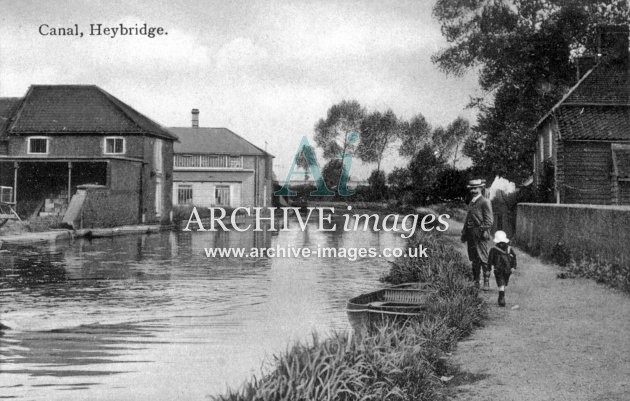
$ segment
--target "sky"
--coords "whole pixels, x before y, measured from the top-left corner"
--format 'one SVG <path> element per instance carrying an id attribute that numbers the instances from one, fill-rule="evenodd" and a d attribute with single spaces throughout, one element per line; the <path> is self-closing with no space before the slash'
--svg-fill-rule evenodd
<path id="1" fill-rule="evenodd" d="M 274 167 L 277 178 L 283 180 L 302 137 L 313 138 L 315 125 L 331 106 L 343 100 L 355 99 L 368 111 L 392 109 L 399 117 L 409 119 L 420 112 L 433 125 L 446 125 L 460 115 L 474 121 L 474 111 L 465 108 L 471 96 L 481 95 L 473 73 L 460 77 L 446 76 L 429 59 L 447 44 L 430 12 L 434 1 L 212 1 L 182 0 L 160 1 L 127 0 L 123 1 L 0 1 L 0 96 L 23 96 L 31 84 L 95 84 L 165 127 L 190 125 L 192 107 L 200 109 L 200 126 L 226 127 L 276 156 Z M 150 39 L 145 36 L 89 36 L 90 23 L 106 26 L 162 26 L 168 34 Z M 42 36 L 38 30 L 43 23 L 51 27 L 72 27 L 77 23 L 84 36 Z M 386 170 L 406 163 L 393 149 L 382 163 Z M 356 178 L 365 178 L 374 167 L 354 164 L 350 174 Z"/>

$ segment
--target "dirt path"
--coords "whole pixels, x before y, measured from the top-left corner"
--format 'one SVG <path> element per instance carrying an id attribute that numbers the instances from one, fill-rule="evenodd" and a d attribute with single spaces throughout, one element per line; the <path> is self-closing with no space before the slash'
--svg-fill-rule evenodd
<path id="1" fill-rule="evenodd" d="M 515 400 L 630 401 L 630 296 L 586 279 L 556 279 L 557 268 L 517 250 L 519 267 L 506 292 L 507 307 L 503 308 L 496 306 L 497 288 L 491 276 L 491 291 L 483 295 L 489 305 L 489 318 L 484 327 L 476 330 L 470 338 L 460 343 L 452 358 L 453 363 L 460 366 L 462 372 L 452 380 L 453 400 Z M 464 245 L 459 242 L 460 224 L 454 223 L 448 233 L 449 237 L 465 253 Z"/>

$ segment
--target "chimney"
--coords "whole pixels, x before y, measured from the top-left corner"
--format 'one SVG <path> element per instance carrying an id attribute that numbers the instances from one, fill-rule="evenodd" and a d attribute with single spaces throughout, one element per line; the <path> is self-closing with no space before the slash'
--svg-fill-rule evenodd
<path id="1" fill-rule="evenodd" d="M 629 25 L 607 25 L 599 27 L 598 48 L 598 52 L 600 57 L 609 64 L 627 68 L 629 63 Z"/>
<path id="2" fill-rule="evenodd" d="M 193 108 L 191 114 L 192 112 L 192 127 L 194 128 L 198 128 L 199 126 L 199 109 Z"/>

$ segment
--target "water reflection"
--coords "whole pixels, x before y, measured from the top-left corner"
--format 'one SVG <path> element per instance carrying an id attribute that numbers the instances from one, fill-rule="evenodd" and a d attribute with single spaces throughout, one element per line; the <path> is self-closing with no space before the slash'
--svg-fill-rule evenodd
<path id="1" fill-rule="evenodd" d="M 163 232 L 159 234 L 77 240 L 73 243 L 30 246 L 4 246 L 0 255 L 0 320 L 12 329 L 0 333 L 0 393 L 4 397 L 31 399 L 199 399 L 238 385 L 253 373 L 259 373 L 260 365 L 270 353 L 281 351 L 293 340 L 309 338 L 313 329 L 324 333 L 333 328 L 348 328 L 343 304 L 348 296 L 377 287 L 378 278 L 388 266 L 387 262 L 375 259 L 313 258 L 206 258 L 204 247 L 243 247 L 247 249 L 291 245 L 295 247 L 386 247 L 400 246 L 403 239 L 391 233 L 320 231 L 311 223 L 304 232 L 293 221 L 289 230 L 277 232 Z"/>
<path id="2" fill-rule="evenodd" d="M 34 285 L 60 282 L 66 280 L 66 271 L 62 252 L 54 249 L 37 248 L 32 246 L 27 246 L 19 247 L 8 245 L 4 247 L 0 257 L 2 258 L 0 274 L 0 279 L 3 283 L 7 283 L 14 287 L 19 288 L 28 287 Z"/>
<path id="3" fill-rule="evenodd" d="M 16 332 L 3 346 L 2 354 L 5 367 L 2 374 L 25 374 L 37 376 L 91 376 L 110 375 L 124 372 L 113 370 L 100 370 L 96 369 L 82 370 L 81 366 L 117 363 L 121 366 L 126 363 L 151 362 L 134 360 L 117 360 L 116 357 L 127 354 L 134 349 L 141 349 L 151 344 L 161 343 L 150 339 L 155 337 L 155 331 L 163 330 L 164 326 L 158 324 L 147 327 L 134 323 L 103 325 L 98 324 L 84 325 L 75 328 L 44 331 Z M 41 369 L 29 369 L 25 365 L 39 365 Z"/>

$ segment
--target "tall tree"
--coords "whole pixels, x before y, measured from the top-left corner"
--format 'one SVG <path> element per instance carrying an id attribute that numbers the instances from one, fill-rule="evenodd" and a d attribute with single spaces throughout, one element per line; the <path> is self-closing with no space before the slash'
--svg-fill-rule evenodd
<path id="1" fill-rule="evenodd" d="M 308 181 L 310 174 L 310 166 L 309 161 L 306 155 L 306 152 L 302 152 L 299 156 L 296 163 L 298 167 L 300 167 L 305 172 L 304 177 L 304 181 Z M 309 145 L 308 145 L 311 150 L 311 154 L 315 154 L 315 150 Z"/>
<path id="2" fill-rule="evenodd" d="M 412 157 L 418 153 L 423 147 L 431 142 L 431 125 L 426 120 L 422 114 L 418 114 L 412 118 L 410 122 L 402 124 L 400 133 L 401 141 L 399 150 L 399 154 L 404 157 Z"/>
<path id="3" fill-rule="evenodd" d="M 322 176 L 326 185 L 330 190 L 334 192 L 338 191 L 339 183 L 342 172 L 343 166 L 342 160 L 336 159 L 331 159 L 326 163 L 322 169 Z"/>
<path id="4" fill-rule="evenodd" d="M 368 178 L 368 183 L 370 190 L 370 200 L 377 201 L 383 200 L 387 195 L 386 174 L 382 171 L 377 169 L 373 170 Z"/>
<path id="5" fill-rule="evenodd" d="M 531 157 L 534 146 L 533 126 L 567 90 L 575 81 L 575 67 L 572 59 L 577 55 L 596 52 L 594 34 L 597 24 L 628 23 L 628 6 L 625 0 L 594 1 L 590 0 L 437 0 L 433 12 L 442 27 L 442 32 L 451 46 L 434 55 L 433 60 L 446 74 L 460 75 L 474 68 L 479 71 L 479 82 L 486 95 L 470 103 L 479 109 L 477 125 L 472 129 L 477 133 L 466 142 L 464 151 L 482 171 L 501 175 L 514 180 L 523 179 L 531 174 Z"/>
<path id="6" fill-rule="evenodd" d="M 412 181 L 411 193 L 415 202 L 423 205 L 430 202 L 434 193 L 434 185 L 439 174 L 444 169 L 445 161 L 437 153 L 433 147 L 429 145 L 425 145 L 418 151 L 410 161 L 407 168 L 409 176 Z"/>
<path id="7" fill-rule="evenodd" d="M 360 133 L 361 137 L 360 142 L 357 148 L 357 154 L 362 161 L 368 163 L 377 163 L 376 171 L 380 171 L 380 167 L 383 157 L 389 147 L 399 136 L 400 128 L 400 124 L 397 117 L 391 109 L 383 113 L 376 111 L 366 116 L 363 120 L 360 126 Z"/>
<path id="8" fill-rule="evenodd" d="M 411 191 L 412 186 L 413 182 L 408 168 L 396 167 L 387 177 L 387 181 L 389 185 L 391 192 L 391 196 L 395 199 L 403 199 L 405 194 Z"/>
<path id="9" fill-rule="evenodd" d="M 320 119 L 315 127 L 315 143 L 322 149 L 324 158 L 329 161 L 339 158 L 341 154 L 354 154 L 359 141 L 359 135 L 361 123 L 365 115 L 365 109 L 355 100 L 344 100 L 338 104 L 332 106 L 328 111 L 325 119 Z"/>
<path id="10" fill-rule="evenodd" d="M 445 128 L 440 126 L 433 128 L 420 113 L 407 123 L 399 123 L 400 129 L 401 144 L 399 150 L 400 155 L 406 157 L 413 157 L 421 150 L 428 146 L 432 149 L 437 157 L 445 161 L 452 158 L 453 167 L 455 166 L 460 147 L 465 139 L 471 135 L 470 123 L 465 118 L 459 117 L 453 121 Z"/>
<path id="11" fill-rule="evenodd" d="M 452 159 L 452 166 L 456 168 L 457 159 L 462 143 L 471 133 L 470 123 L 464 118 L 458 117 L 445 128 L 439 127 L 434 130 L 432 134 L 432 139 L 435 149 L 438 153 L 439 157 L 445 160 Z"/>

